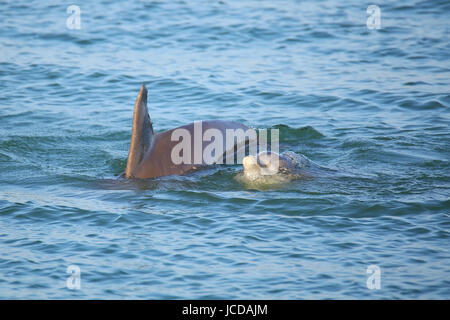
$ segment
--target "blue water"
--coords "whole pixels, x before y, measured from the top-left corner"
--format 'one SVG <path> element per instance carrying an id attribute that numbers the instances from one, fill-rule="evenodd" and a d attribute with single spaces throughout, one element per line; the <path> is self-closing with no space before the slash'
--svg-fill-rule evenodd
<path id="1" fill-rule="evenodd" d="M 81 10 L 81 30 L 66 27 L 68 3 L 53 1 L 1 1 L 0 12 L 0 298 L 50 299 L 217 299 L 450 299 L 449 237 L 450 227 L 450 62 L 449 1 L 258 1 L 254 0 L 190 1 L 75 1 Z M 352 174 L 338 178 L 321 177 L 293 181 L 278 188 L 259 190 L 248 188 L 234 178 L 242 169 L 239 165 L 215 167 L 185 176 L 131 182 L 119 178 L 126 164 L 131 133 L 132 107 L 143 81 L 149 89 L 148 107 L 157 132 L 202 119 L 234 119 L 255 128 L 279 128 L 282 151 L 300 152 L 318 164 Z M 380 29 L 367 29 L 367 5 L 378 4 L 381 10 Z M 81 288 L 67 288 L 67 268 L 73 264 L 80 269 Z M 367 284 L 369 265 L 379 266 L 381 289 L 368 290 Z"/>

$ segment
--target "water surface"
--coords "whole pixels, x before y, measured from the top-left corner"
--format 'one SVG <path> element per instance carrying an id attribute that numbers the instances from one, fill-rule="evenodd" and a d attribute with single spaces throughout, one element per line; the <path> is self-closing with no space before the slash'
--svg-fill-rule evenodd
<path id="1" fill-rule="evenodd" d="M 449 1 L 373 1 L 381 8 L 381 29 L 368 30 L 366 24 L 368 4 L 357 1 L 222 1 L 77 1 L 81 11 L 81 30 L 66 28 L 67 4 L 54 1 L 3 1 L 0 10 L 0 298 L 50 299 L 324 299 L 449 299 L 450 125 Z M 149 110 L 157 132 L 202 119 L 234 119 L 255 128 L 280 128 L 281 150 L 301 153 L 321 165 L 353 174 L 349 177 L 297 180 L 278 188 L 263 190 L 248 189 L 233 178 L 241 171 L 240 165 L 216 167 L 189 175 L 142 181 L 126 181 L 117 178 L 125 169 L 131 132 L 132 107 L 143 81 L 149 89 Z M 81 289 L 72 291 L 66 287 L 67 269 L 72 264 L 81 269 Z M 370 264 L 381 268 L 381 290 L 369 290 L 366 284 Z"/>

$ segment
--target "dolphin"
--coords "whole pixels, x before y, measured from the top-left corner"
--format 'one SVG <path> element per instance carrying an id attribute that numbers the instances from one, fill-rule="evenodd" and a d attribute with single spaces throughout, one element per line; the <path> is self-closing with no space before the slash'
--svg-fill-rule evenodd
<path id="1" fill-rule="evenodd" d="M 237 180 L 252 185 L 261 185 L 284 184 L 295 179 L 306 179 L 318 177 L 339 177 L 340 173 L 333 169 L 321 166 L 310 160 L 306 156 L 289 151 L 284 152 L 281 154 L 271 151 L 263 151 L 256 155 L 249 155 L 243 158 L 243 171 L 236 176 Z"/>
<path id="2" fill-rule="evenodd" d="M 226 143 L 224 138 L 222 144 L 223 154 L 214 154 L 213 159 L 206 160 L 201 157 L 200 161 L 191 161 L 179 163 L 173 159 L 173 153 L 174 149 L 180 142 L 179 137 L 177 138 L 179 132 L 189 133 L 190 139 L 182 142 L 189 143 L 191 147 L 183 150 L 190 159 L 198 159 L 198 154 L 203 155 L 203 152 L 210 142 L 206 141 L 202 138 L 199 141 L 196 135 L 203 137 L 205 132 L 210 129 L 220 133 L 222 137 L 226 137 L 227 129 L 236 130 L 240 129 L 246 132 L 249 128 L 245 125 L 235 121 L 215 120 L 202 121 L 200 129 L 196 123 L 191 123 L 183 126 L 162 132 L 156 133 L 153 128 L 153 123 L 149 115 L 147 105 L 147 90 L 144 83 L 143 84 L 136 100 L 134 108 L 131 142 L 124 177 L 128 179 L 131 178 L 153 178 L 171 175 L 182 175 L 190 171 L 201 168 L 212 163 L 222 163 L 225 153 L 229 152 L 235 154 L 239 148 L 245 147 L 250 141 L 248 135 L 241 139 L 236 136 L 231 145 Z"/>

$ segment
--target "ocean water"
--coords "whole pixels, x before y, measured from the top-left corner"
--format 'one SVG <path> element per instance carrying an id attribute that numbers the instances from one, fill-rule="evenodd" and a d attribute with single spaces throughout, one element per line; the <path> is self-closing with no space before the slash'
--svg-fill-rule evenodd
<path id="1" fill-rule="evenodd" d="M 69 3 L 57 1 L 0 1 L 0 299 L 450 299 L 450 226 L 450 58 L 449 24 L 450 5 L 449 1 L 259 1 L 255 0 L 187 1 L 75 1 L 80 10 L 80 29 L 67 27 Z M 149 91 L 148 107 L 157 132 L 198 120 L 211 119 L 233 119 L 255 128 L 279 128 L 281 150 L 300 153 L 323 166 L 352 174 L 338 178 L 322 177 L 292 181 L 277 188 L 255 189 L 246 187 L 234 178 L 242 169 L 240 165 L 214 167 L 188 175 L 130 181 L 119 178 L 125 168 L 131 134 L 132 109 L 141 84 L 145 82 Z M 369 29 L 367 8 L 371 3 L 380 6 L 380 29 Z M 380 289 L 369 289 L 367 283 L 371 264 L 379 268 Z M 78 278 L 68 273 L 69 265 L 80 271 Z"/>

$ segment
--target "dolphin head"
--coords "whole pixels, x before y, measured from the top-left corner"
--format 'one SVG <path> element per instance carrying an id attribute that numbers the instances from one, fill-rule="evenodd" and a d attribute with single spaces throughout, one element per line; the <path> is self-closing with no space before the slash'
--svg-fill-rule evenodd
<path id="1" fill-rule="evenodd" d="M 252 180 L 256 179 L 262 176 L 276 175 L 279 171 L 280 161 L 280 156 L 278 153 L 267 151 L 259 153 L 257 156 L 250 155 L 244 158 L 243 160 L 244 176 Z"/>

